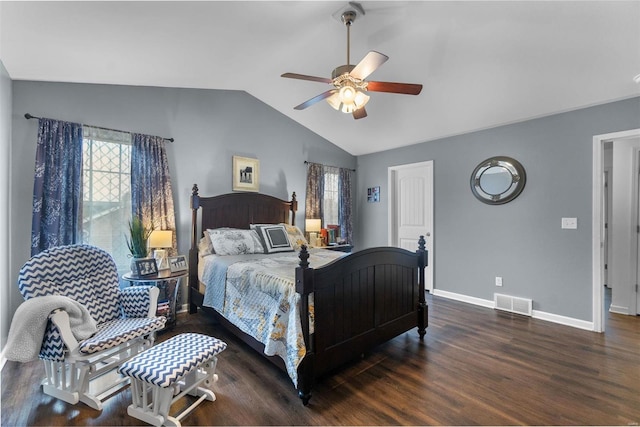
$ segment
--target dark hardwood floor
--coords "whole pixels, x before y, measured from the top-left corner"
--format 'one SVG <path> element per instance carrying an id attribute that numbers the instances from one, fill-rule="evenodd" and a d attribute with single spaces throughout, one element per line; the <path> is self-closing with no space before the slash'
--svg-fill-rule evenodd
<path id="1" fill-rule="evenodd" d="M 158 336 L 160 341 L 180 332 L 196 331 L 216 336 L 230 345 L 220 356 L 218 366 L 219 381 L 213 387 L 218 401 L 204 403 L 182 421 L 183 425 L 638 425 L 640 421 L 640 317 L 607 314 L 606 334 L 595 333 L 435 297 L 427 297 L 430 305 L 428 330 L 424 342 L 419 342 L 416 330 L 403 334 L 323 380 L 316 386 L 309 407 L 301 404 L 288 377 L 203 315 L 180 315 L 176 329 Z M 71 406 L 43 394 L 38 386 L 43 373 L 41 362 L 22 364 L 8 361 L 2 371 L 1 426 L 70 425 L 143 425 L 125 413 L 131 395 L 128 389 L 108 400 L 101 413 L 81 404 Z"/>

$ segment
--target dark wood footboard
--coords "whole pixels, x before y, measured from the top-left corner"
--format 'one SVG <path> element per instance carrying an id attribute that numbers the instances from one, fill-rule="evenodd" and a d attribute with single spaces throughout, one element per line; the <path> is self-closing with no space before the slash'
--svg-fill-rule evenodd
<path id="1" fill-rule="evenodd" d="M 386 247 L 372 248 L 357 252 L 317 269 L 310 268 L 307 262 L 308 254 L 305 247 L 300 253 L 301 263 L 296 272 L 296 291 L 301 294 L 301 318 L 307 353 L 299 368 L 299 395 L 305 405 L 309 400 L 312 386 L 316 378 L 357 357 L 376 346 L 413 328 L 418 327 L 418 334 L 421 340 L 426 332 L 428 308 L 425 300 L 424 279 L 424 268 L 427 264 L 427 254 L 424 239 L 421 235 L 418 250 L 414 253 L 400 248 Z M 313 293 L 314 310 L 314 332 L 310 333 L 307 311 L 309 296 Z"/>

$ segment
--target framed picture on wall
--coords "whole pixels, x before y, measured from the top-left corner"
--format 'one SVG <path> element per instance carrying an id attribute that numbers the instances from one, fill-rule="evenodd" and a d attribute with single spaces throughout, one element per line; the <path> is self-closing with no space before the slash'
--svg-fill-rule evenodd
<path id="1" fill-rule="evenodd" d="M 375 187 L 368 188 L 367 195 L 367 201 L 370 202 L 379 202 L 380 200 L 380 187 L 379 186 Z"/>
<path id="2" fill-rule="evenodd" d="M 237 156 L 233 156 L 233 182 L 232 189 L 235 191 L 244 191 L 259 192 L 259 160 L 251 158 Z"/>

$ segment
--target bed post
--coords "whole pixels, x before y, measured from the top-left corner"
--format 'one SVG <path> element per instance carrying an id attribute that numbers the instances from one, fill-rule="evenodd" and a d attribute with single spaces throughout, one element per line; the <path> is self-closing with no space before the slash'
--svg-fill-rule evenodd
<path id="1" fill-rule="evenodd" d="M 421 235 L 418 242 L 418 249 L 416 252 L 418 255 L 419 281 L 419 296 L 417 309 L 418 319 L 418 332 L 421 340 L 423 340 L 428 324 L 428 306 L 425 297 L 425 268 L 428 264 L 428 252 L 425 248 L 426 242 L 423 235 Z"/>
<path id="2" fill-rule="evenodd" d="M 304 405 L 307 405 L 311 396 L 311 389 L 313 385 L 314 377 L 314 365 L 315 359 L 314 346 L 310 336 L 309 313 L 309 295 L 313 290 L 313 269 L 309 267 L 308 259 L 309 255 L 306 245 L 303 245 L 299 254 L 300 262 L 298 267 L 296 267 L 296 291 L 300 296 L 300 317 L 306 353 L 298 368 L 298 394 Z"/>
<path id="3" fill-rule="evenodd" d="M 191 244 L 189 252 L 189 290 L 188 294 L 189 308 L 189 313 L 193 314 L 197 312 L 197 305 L 192 302 L 192 289 L 198 289 L 198 251 L 197 246 L 198 242 L 197 229 L 197 214 L 199 207 L 199 197 L 198 192 L 199 190 L 197 184 L 194 184 L 192 188 L 192 194 L 190 200 L 190 204 L 192 211 L 191 240 Z"/>
<path id="4" fill-rule="evenodd" d="M 297 197 L 295 191 L 292 193 L 291 204 L 291 220 L 290 224 L 295 226 L 295 219 L 296 213 L 298 206 Z"/>

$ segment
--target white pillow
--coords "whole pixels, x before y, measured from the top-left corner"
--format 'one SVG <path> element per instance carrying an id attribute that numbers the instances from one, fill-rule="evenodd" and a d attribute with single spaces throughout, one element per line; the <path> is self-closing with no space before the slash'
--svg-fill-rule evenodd
<path id="1" fill-rule="evenodd" d="M 243 254 L 264 253 L 264 249 L 257 233 L 253 230 L 225 228 L 226 229 L 219 229 L 207 230 L 211 240 L 213 248 L 216 254 L 221 255 L 236 255 Z"/>
<path id="2" fill-rule="evenodd" d="M 202 256 L 210 255 L 214 253 L 214 250 L 208 230 L 206 230 L 199 242 L 198 245 L 198 253 L 201 257 Z"/>
<path id="3" fill-rule="evenodd" d="M 288 252 L 292 252 L 293 248 L 290 241 L 286 230 L 283 225 L 279 225 L 251 224 L 250 227 L 257 232 L 261 239 L 264 249 L 264 253 Z"/>

